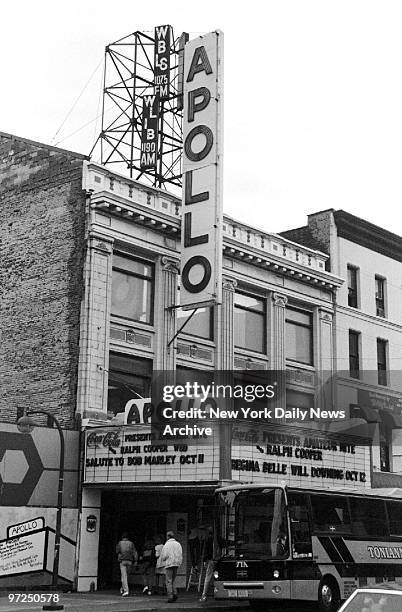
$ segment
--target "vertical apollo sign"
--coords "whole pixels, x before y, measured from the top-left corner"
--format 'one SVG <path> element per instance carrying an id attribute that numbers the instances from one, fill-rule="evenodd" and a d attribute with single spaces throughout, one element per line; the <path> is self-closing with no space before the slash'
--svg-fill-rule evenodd
<path id="1" fill-rule="evenodd" d="M 183 135 L 183 197 L 182 248 L 180 304 L 184 310 L 221 303 L 222 237 L 222 165 L 223 113 L 223 32 L 216 31 L 188 42 L 184 48 Z"/>

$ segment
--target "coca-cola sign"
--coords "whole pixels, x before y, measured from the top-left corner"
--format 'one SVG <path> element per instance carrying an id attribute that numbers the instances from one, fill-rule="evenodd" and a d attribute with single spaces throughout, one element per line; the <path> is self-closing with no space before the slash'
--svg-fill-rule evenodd
<path id="1" fill-rule="evenodd" d="M 87 437 L 87 448 L 100 448 L 102 447 L 107 448 L 113 447 L 111 448 L 119 447 L 121 443 L 120 432 L 119 430 L 117 431 L 100 432 L 98 431 L 88 432 Z"/>

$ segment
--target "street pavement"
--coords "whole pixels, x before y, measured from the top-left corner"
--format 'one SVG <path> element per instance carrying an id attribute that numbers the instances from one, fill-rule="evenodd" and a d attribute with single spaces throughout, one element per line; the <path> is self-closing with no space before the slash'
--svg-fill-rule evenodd
<path id="1" fill-rule="evenodd" d="M 122 598 L 116 591 L 103 591 L 91 593 L 60 593 L 60 604 L 64 605 L 64 610 L 70 612 L 156 612 L 162 610 L 170 612 L 251 612 L 247 602 L 216 601 L 211 596 L 206 603 L 199 602 L 199 594 L 195 592 L 180 594 L 178 600 L 172 604 L 167 603 L 167 596 L 148 596 L 133 594 L 126 598 Z M 9 601 L 9 593 L 0 591 L 0 612 L 29 612 L 40 611 L 44 608 L 42 603 L 24 603 L 15 599 L 13 603 Z M 291 610 L 295 610 L 295 607 L 279 607 L 273 602 L 267 606 L 267 611 L 271 612 Z M 306 608 L 298 606 L 297 612 L 311 611 L 312 607 Z"/>
<path id="2" fill-rule="evenodd" d="M 167 602 L 166 596 L 147 596 L 134 594 L 123 599 L 118 592 L 103 591 L 91 593 L 60 593 L 60 599 L 59 604 L 63 605 L 66 612 L 150 612 L 164 610 L 171 612 L 200 612 L 204 611 L 219 612 L 241 612 L 250 610 L 247 602 L 225 602 L 215 601 L 211 596 L 206 603 L 199 602 L 199 594 L 194 592 L 179 594 L 178 600 L 172 604 Z M 9 593 L 3 592 L 0 596 L 0 612 L 28 612 L 41 611 L 44 604 L 40 603 L 23 603 L 20 599 L 18 603 L 15 596 L 13 603 L 9 601 Z M 32 595 L 36 592 L 32 591 Z"/>

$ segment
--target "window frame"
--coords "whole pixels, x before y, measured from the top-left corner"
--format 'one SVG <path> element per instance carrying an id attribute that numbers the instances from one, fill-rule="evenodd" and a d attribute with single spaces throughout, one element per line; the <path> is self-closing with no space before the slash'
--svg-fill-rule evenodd
<path id="1" fill-rule="evenodd" d="M 235 319 L 235 309 L 241 310 L 247 312 L 251 312 L 258 315 L 262 316 L 263 328 L 262 351 L 242 346 L 235 344 L 235 340 L 233 336 L 233 344 L 235 349 L 239 349 L 243 351 L 250 351 L 261 355 L 266 355 L 267 351 L 267 301 L 266 297 L 258 295 L 241 290 L 236 290 L 234 294 L 233 301 L 233 316 Z M 236 295 L 241 295 L 252 298 L 261 302 L 262 306 L 262 311 L 252 308 L 236 304 Z"/>
<path id="2" fill-rule="evenodd" d="M 215 311 L 214 306 L 206 306 L 205 308 L 209 310 L 209 333 L 208 337 L 202 335 L 187 331 L 187 324 L 185 325 L 183 330 L 180 332 L 179 336 L 183 334 L 186 335 L 210 342 L 214 342 L 214 324 L 215 316 L 214 318 Z M 178 329 L 185 323 L 183 319 L 179 325 L 179 318 L 180 317 L 176 316 L 176 321 Z M 192 310 L 188 310 L 188 318 L 191 314 Z M 197 313 L 196 312 L 193 318 L 192 316 L 192 320 L 195 318 Z"/>
<path id="3" fill-rule="evenodd" d="M 111 379 L 115 379 L 123 388 L 132 389 L 126 380 L 125 382 L 125 377 L 133 376 L 143 381 L 147 381 L 148 385 L 148 396 L 150 396 L 151 390 L 153 366 L 153 359 L 151 358 L 139 356 L 124 352 L 118 351 L 110 348 L 108 356 L 108 388 L 107 411 L 111 411 L 111 407 L 109 405 L 109 387 Z M 124 369 L 120 369 L 111 363 L 114 358 L 126 359 L 129 361 L 136 362 L 136 367 L 140 361 L 144 364 L 144 370 L 147 366 L 149 369 L 148 373 L 138 373 Z M 139 397 L 133 399 L 140 399 L 141 396 L 139 392 L 133 389 L 134 393 L 137 393 Z M 144 398 L 147 398 L 147 393 L 145 393 Z M 134 387 L 134 383 L 132 383 L 132 387 Z"/>
<path id="4" fill-rule="evenodd" d="M 375 296 L 376 312 L 376 316 L 383 318 L 386 318 L 386 278 L 376 274 L 375 277 Z M 376 291 L 379 287 L 382 291 Z"/>
<path id="5" fill-rule="evenodd" d="M 360 364 L 361 360 L 360 341 L 360 332 L 356 330 L 349 329 L 348 336 L 348 344 L 349 366 L 349 377 L 356 379 L 360 379 Z M 351 337 L 356 338 L 356 346 L 357 348 L 356 355 L 351 355 Z M 352 358 L 357 359 L 357 368 L 352 368 Z M 355 374 L 351 373 L 355 371 Z"/>
<path id="6" fill-rule="evenodd" d="M 388 341 L 382 338 L 376 338 L 377 358 L 377 367 L 378 381 L 378 385 L 384 386 L 388 386 L 388 356 L 387 358 Z M 379 355 L 379 347 L 381 346 L 383 350 L 383 363 L 380 362 Z"/>
<path id="7" fill-rule="evenodd" d="M 377 540 L 390 541 L 390 530 L 387 512 L 386 501 L 384 498 L 380 498 L 369 496 L 356 496 L 352 495 L 348 499 L 350 517 L 351 521 L 352 531 L 355 537 L 358 537 L 362 540 Z M 367 516 L 372 515 L 374 503 L 382 503 L 384 512 L 381 516 L 383 517 L 382 522 L 373 520 L 374 524 L 381 525 L 385 527 L 384 533 L 379 533 L 379 529 L 374 533 L 367 533 L 365 534 L 357 533 L 356 524 L 358 522 L 363 522 L 364 525 L 370 524 L 367 520 Z M 364 521 L 356 521 L 355 514 L 355 510 L 352 502 L 358 501 L 364 504 L 368 503 L 368 514 L 366 514 Z"/>
<path id="8" fill-rule="evenodd" d="M 347 284 L 348 294 L 347 299 L 349 307 L 359 309 L 359 293 L 358 274 L 359 268 L 351 264 L 347 264 Z M 354 296 L 354 304 L 351 304 L 351 296 Z M 349 282 L 351 275 L 352 283 Z"/>
<path id="9" fill-rule="evenodd" d="M 115 251 L 112 256 L 120 257 L 146 265 L 150 267 L 152 272 L 150 277 L 142 274 L 131 271 L 114 264 L 113 259 L 112 260 L 112 288 L 113 286 L 113 272 L 116 271 L 131 277 L 137 278 L 150 283 L 150 305 L 149 322 L 127 317 L 123 315 L 116 314 L 112 312 L 112 304 L 111 307 L 111 317 L 116 317 L 124 320 L 149 326 L 154 326 L 154 312 L 155 306 L 154 302 L 155 292 L 155 266 L 154 262 L 138 257 L 133 256 L 119 251 Z M 112 291 L 112 300 L 113 298 L 113 289 Z"/>
<path id="10" fill-rule="evenodd" d="M 387 520 L 388 524 L 389 534 L 390 539 L 395 540 L 402 540 L 402 503 L 398 502 L 398 500 L 390 498 L 385 500 Z M 394 534 L 391 526 L 395 521 L 391 519 L 390 511 L 389 506 L 391 504 L 396 504 L 399 511 L 401 518 L 399 522 L 401 526 L 399 534 Z"/>
<path id="11" fill-rule="evenodd" d="M 321 534 L 331 534 L 331 536 L 337 535 L 348 536 L 353 534 L 353 523 L 351 515 L 349 500 L 349 496 L 345 496 L 337 492 L 328 494 L 324 491 L 317 491 L 313 493 L 311 491 L 308 496 L 309 500 L 309 506 L 311 521 L 311 527 L 313 535 L 317 533 Z M 335 498 L 339 498 L 345 500 L 345 505 L 349 518 L 349 523 L 347 528 L 346 525 L 343 521 L 338 524 L 342 526 L 339 530 L 331 530 L 328 523 L 328 529 L 321 529 L 317 528 L 313 503 L 313 499 L 322 498 L 329 498 L 331 506 Z"/>
<path id="12" fill-rule="evenodd" d="M 287 304 L 285 308 L 285 356 L 286 360 L 296 364 L 300 364 L 306 366 L 314 367 L 314 313 L 301 307 Z M 310 330 L 310 337 L 311 341 L 310 346 L 310 361 L 308 362 L 298 360 L 288 356 L 287 354 L 287 346 L 286 331 L 287 323 Z M 310 321 L 309 325 L 305 324 L 292 320 L 288 320 L 287 315 L 288 311 L 293 311 L 302 313 L 309 316 Z"/>

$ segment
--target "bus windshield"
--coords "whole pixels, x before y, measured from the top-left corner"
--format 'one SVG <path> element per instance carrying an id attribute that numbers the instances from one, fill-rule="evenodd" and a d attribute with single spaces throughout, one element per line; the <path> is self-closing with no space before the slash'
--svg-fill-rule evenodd
<path id="1" fill-rule="evenodd" d="M 288 533 L 285 496 L 282 489 L 270 488 L 266 488 L 259 490 L 231 490 L 219 492 L 220 505 L 219 530 L 222 555 L 234 557 L 245 556 L 262 559 L 282 558 L 288 555 Z"/>

